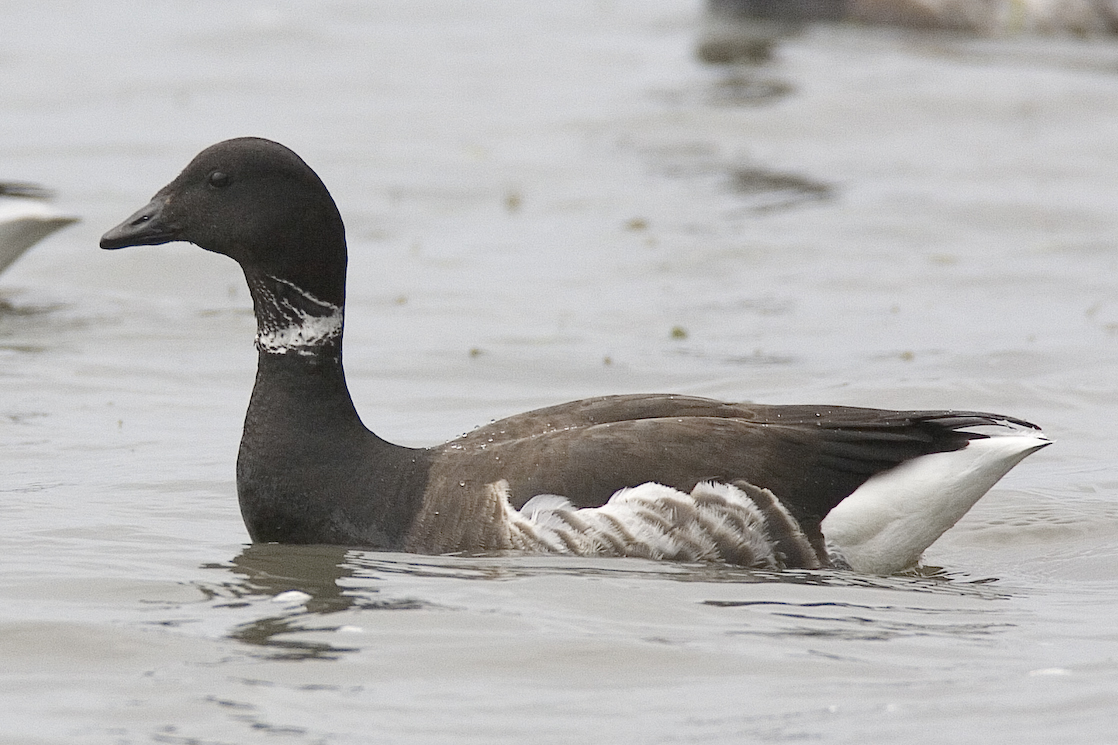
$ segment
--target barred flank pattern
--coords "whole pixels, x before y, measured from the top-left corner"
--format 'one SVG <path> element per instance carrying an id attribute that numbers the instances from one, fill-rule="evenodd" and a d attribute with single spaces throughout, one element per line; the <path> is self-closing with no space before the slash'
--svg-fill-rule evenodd
<path id="1" fill-rule="evenodd" d="M 630 557 L 679 561 L 721 561 L 745 567 L 770 569 L 819 567 L 821 562 L 799 527 L 772 492 L 741 481 L 731 484 L 701 482 L 689 494 L 652 482 L 618 492 L 602 507 L 577 509 L 565 498 L 551 494 L 534 497 L 518 511 L 507 506 L 506 514 L 511 548 L 532 552 L 548 552 L 597 557 Z M 507 484 L 502 481 L 489 485 L 493 499 L 508 505 Z"/>

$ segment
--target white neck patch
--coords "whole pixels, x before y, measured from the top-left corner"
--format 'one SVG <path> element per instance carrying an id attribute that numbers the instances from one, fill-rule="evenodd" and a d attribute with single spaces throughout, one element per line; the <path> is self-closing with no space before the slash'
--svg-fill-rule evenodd
<path id="1" fill-rule="evenodd" d="M 259 288 L 259 301 L 272 304 L 267 321 L 260 323 L 255 343 L 259 350 L 273 354 L 286 354 L 290 352 L 306 356 L 314 355 L 316 349 L 341 336 L 343 324 L 343 312 L 341 308 L 321 300 L 286 280 L 270 276 L 271 280 L 286 286 L 298 294 L 303 301 L 298 305 L 263 288 Z M 281 326 L 272 319 L 282 319 L 287 322 Z M 320 312 L 311 313 L 305 308 L 309 306 Z"/>

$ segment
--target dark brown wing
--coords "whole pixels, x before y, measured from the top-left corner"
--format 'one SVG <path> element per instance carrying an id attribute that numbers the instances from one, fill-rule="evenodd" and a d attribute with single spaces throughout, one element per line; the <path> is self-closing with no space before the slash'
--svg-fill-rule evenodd
<path id="1" fill-rule="evenodd" d="M 919 455 L 957 449 L 976 436 L 960 428 L 1007 423 L 1033 428 L 1025 421 L 979 412 L 929 411 L 891 411 L 850 407 L 772 406 L 727 403 L 698 397 L 663 395 L 597 397 L 527 412 L 480 428 L 435 450 L 433 475 L 478 484 L 507 480 L 515 508 L 537 494 L 559 494 L 581 508 L 603 505 L 617 490 L 653 481 L 689 492 L 699 481 L 746 482 L 771 490 L 811 535 L 831 509 L 873 475 Z"/>
<path id="2" fill-rule="evenodd" d="M 634 394 L 588 398 L 534 410 L 502 419 L 473 431 L 460 439 L 470 441 L 497 441 L 514 440 L 568 428 L 648 419 L 685 418 L 731 418 L 756 423 L 818 426 L 823 428 L 904 429 L 917 422 L 938 423 L 950 429 L 973 426 L 1008 423 L 1032 429 L 1040 429 L 1035 425 L 1016 418 L 981 412 L 943 410 L 939 411 L 896 411 L 844 406 L 794 405 L 766 405 L 747 403 L 731 403 L 708 398 L 670 394 Z"/>

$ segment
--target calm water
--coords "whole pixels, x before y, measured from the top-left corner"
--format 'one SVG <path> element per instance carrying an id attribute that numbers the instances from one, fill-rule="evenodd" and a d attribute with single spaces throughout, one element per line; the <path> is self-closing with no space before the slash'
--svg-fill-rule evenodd
<path id="1" fill-rule="evenodd" d="M 731 70 L 701 66 L 693 55 L 700 28 L 697 2 L 616 0 L 365 3 L 10 2 L 4 5 L 5 46 L 0 54 L 0 178 L 43 181 L 84 221 L 38 246 L 0 279 L 0 427 L 5 467 L 0 478 L 0 743 L 290 743 L 1111 742 L 1118 719 L 1118 296 L 1118 43 L 1107 40 L 968 39 L 825 27 L 785 41 L 769 66 Z M 351 249 L 347 365 L 357 406 L 378 434 L 407 445 L 438 442 L 498 416 L 585 395 L 657 390 L 766 401 L 989 409 L 1037 420 L 1059 442 L 1022 464 L 928 552 L 925 574 L 881 579 L 836 572 L 765 575 L 724 568 L 542 558 L 462 559 L 248 545 L 235 500 L 234 457 L 256 362 L 248 297 L 234 263 L 185 245 L 101 253 L 95 242 L 214 141 L 251 133 L 289 144 L 323 175 L 346 217 Z"/>

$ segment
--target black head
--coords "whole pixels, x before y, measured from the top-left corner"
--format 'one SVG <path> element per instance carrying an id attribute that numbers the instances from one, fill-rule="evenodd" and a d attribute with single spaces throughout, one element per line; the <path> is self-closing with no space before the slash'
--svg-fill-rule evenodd
<path id="1" fill-rule="evenodd" d="M 280 144 L 260 138 L 240 138 L 222 141 L 200 152 L 176 179 L 159 191 L 150 203 L 101 237 L 100 246 L 105 249 L 186 241 L 237 260 L 249 278 L 269 275 L 294 284 L 322 300 L 341 306 L 344 295 L 345 268 L 347 259 L 343 224 L 335 203 L 319 177 L 295 153 Z"/>

